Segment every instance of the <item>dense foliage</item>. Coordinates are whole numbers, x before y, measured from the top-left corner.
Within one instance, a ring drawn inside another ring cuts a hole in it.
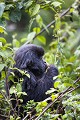
[[[48,91],[47,93],[52,95],[51,96],[51,103],[47,103],[47,100],[40,102],[35,103],[34,101],[29,101],[24,108],[24,112],[25,110],[27,112],[27,116],[23,118],[23,120],[27,120],[30,115],[30,119],[41,120],[73,120],[80,120],[80,66],[80,1],[78,0],[70,0],[72,1],[64,0],[26,0],[4,0],[0,0],[0,54],[0,119],[13,120],[19,120],[21,119],[18,115],[15,110],[13,115],[12,116],[11,111],[13,111],[10,95],[15,92],[16,96],[17,100],[18,100],[22,101],[21,96],[21,94],[26,94],[22,92],[21,85],[21,83],[17,83],[15,87],[11,87],[10,91],[9,92],[9,97],[6,93],[5,86],[8,87],[8,83],[9,77],[13,80],[12,76],[14,76],[13,72],[12,75],[8,77],[8,70],[13,67],[14,62],[13,58],[15,50],[20,46],[26,42],[27,43],[31,43],[38,44],[42,45],[45,49],[46,53],[45,52],[44,58],[47,62],[51,64],[55,64],[58,68],[59,70],[58,81],[56,81],[54,85],[55,89],[54,88]],[[12,36],[12,41],[11,43],[7,42],[9,38],[10,37],[6,37],[9,35],[8,26],[8,22],[16,23],[15,24],[16,26],[21,19],[24,12],[25,16],[29,17],[29,23],[28,30],[29,28],[28,33],[25,29],[26,34],[26,38],[24,34],[20,40],[18,38],[21,33],[19,35],[19,31],[14,32],[14,30],[11,34]],[[36,110],[35,114],[31,116],[31,114]],[[58,92],[56,95],[55,90],[56,88]],[[58,103],[58,107],[53,107]],[[45,14],[47,14],[47,16],[45,19]],[[71,3],[67,5],[67,2]],[[47,23],[48,21],[48,25],[46,25]],[[23,71],[21,71],[22,73],[23,75]]]

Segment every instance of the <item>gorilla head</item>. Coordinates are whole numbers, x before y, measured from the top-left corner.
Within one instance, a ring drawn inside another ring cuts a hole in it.
[[[16,67],[23,70],[29,70],[37,77],[38,76],[39,77],[43,75],[47,67],[47,64],[46,63],[42,58],[44,54],[44,49],[42,47],[31,44],[27,45],[24,45],[20,47],[17,51],[15,55],[15,58],[14,59],[16,63],[15,66]]]

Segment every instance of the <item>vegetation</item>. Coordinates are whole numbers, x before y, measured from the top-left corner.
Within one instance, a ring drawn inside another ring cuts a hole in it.
[[[54,88],[48,91],[47,93],[52,95],[51,96],[51,100],[52,100],[49,104],[45,99],[44,101],[35,103],[34,101],[29,101],[24,108],[24,112],[25,110],[27,112],[27,116],[24,117],[23,120],[27,120],[30,115],[30,119],[40,120],[80,120],[80,33],[80,1],[78,0],[70,0],[72,1],[64,0],[26,0],[0,0],[0,119],[3,120],[20,120],[21,118],[15,110],[13,115],[12,116],[11,111],[13,111],[10,95],[14,92],[16,95],[18,100],[22,101],[21,97],[20,99],[21,94],[26,94],[21,92],[21,83],[17,83],[16,88],[11,88],[9,92],[9,96],[6,94],[5,85],[7,88],[8,84],[8,70],[13,67],[14,62],[13,57],[16,49],[25,43],[30,43],[39,44],[44,47],[46,52],[44,56],[44,58],[47,62],[51,64],[55,64],[58,68],[59,70],[58,81],[56,81],[54,85],[55,89]],[[20,28],[23,30],[21,26],[19,27],[19,25],[24,23],[24,22],[27,16],[27,20],[28,19],[25,29],[21,34]],[[15,25],[10,29],[9,23],[11,23],[11,25]],[[18,26],[13,31],[9,31],[14,28],[14,26]],[[31,115],[35,109],[36,110],[35,114],[31,116]],[[55,104],[59,104],[57,108],[54,108]],[[22,19],[23,13],[25,17],[24,18],[23,22]],[[55,90],[56,88],[58,92],[56,95]],[[59,106],[61,102],[62,106]],[[62,111],[60,113],[60,115],[58,111]],[[14,77],[13,73],[12,74]]]

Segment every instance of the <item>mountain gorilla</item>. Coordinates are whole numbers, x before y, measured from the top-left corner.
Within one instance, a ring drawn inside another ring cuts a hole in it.
[[[27,44],[29,45],[24,45],[22,46],[16,51],[14,59],[15,61],[15,65],[13,66],[21,70],[26,71],[24,72],[26,73],[22,75],[18,70],[14,70],[15,77],[16,76],[18,77],[14,78],[14,81],[18,81],[18,83],[20,79],[23,78],[22,87],[22,91],[27,93],[27,95],[23,95],[22,100],[23,98],[23,104],[25,104],[30,100],[34,100],[36,102],[42,101],[48,97],[50,95],[46,95],[45,92],[51,88],[53,88],[53,83],[54,85],[55,80],[53,80],[53,77],[58,75],[58,69],[53,65],[48,66],[44,60],[43,61],[44,49],[42,47],[32,44]],[[14,82],[10,81],[10,87],[14,84],[12,83]],[[29,76],[25,74],[27,74],[31,75]],[[14,104],[13,106],[15,106]]]

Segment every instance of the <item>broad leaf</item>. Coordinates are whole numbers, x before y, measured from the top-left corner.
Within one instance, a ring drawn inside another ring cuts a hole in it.
[[[56,1],[51,4],[55,6],[53,7],[57,7],[61,5],[63,3],[61,3],[57,1]]]
[[[40,7],[39,3],[38,5],[37,3],[34,7],[33,11],[32,12],[32,16],[36,15],[39,11]]]
[[[2,26],[0,26],[0,33],[3,33],[5,30],[6,29]]]
[[[5,66],[5,64],[0,64],[0,71],[2,71]]]
[[[46,43],[46,38],[43,36],[38,36],[37,39],[42,43],[45,45]]]
[[[28,41],[32,41],[36,33],[34,32],[32,32],[28,34],[27,39]]]
[[[22,90],[21,84],[19,82],[16,86],[17,92],[21,92]]]
[[[53,101],[55,99],[58,97],[58,94],[54,94],[56,95],[52,94],[51,96]]]
[[[1,42],[5,44],[6,43],[6,39],[1,37],[0,38],[0,42]]]
[[[17,91],[15,87],[16,86],[12,86],[10,89],[10,94],[16,93]]]
[[[58,87],[60,83],[60,81],[56,81],[54,84],[54,87],[57,88],[58,88]]]

